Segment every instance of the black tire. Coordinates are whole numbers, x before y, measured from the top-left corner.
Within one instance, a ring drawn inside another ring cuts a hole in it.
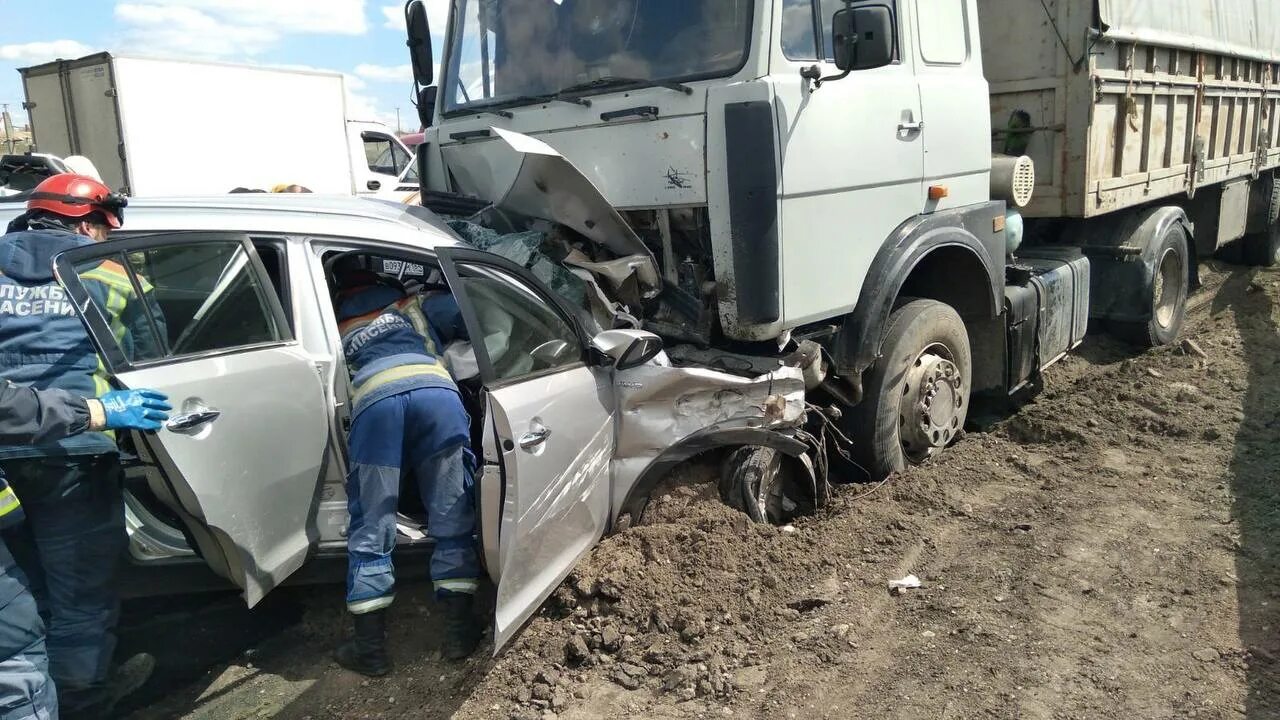
[[[1186,303],[1190,288],[1190,266],[1191,258],[1185,231],[1178,225],[1170,225],[1159,240],[1154,270],[1146,310],[1150,316],[1148,320],[1136,322],[1117,322],[1113,324],[1113,331],[1115,335],[1141,348],[1161,347],[1175,343],[1186,319]]]
[[[1243,263],[1247,265],[1261,267],[1272,267],[1280,265],[1280,223],[1274,223],[1266,231],[1245,236],[1241,242]]]
[[[762,446],[746,446],[728,455],[722,468],[719,490],[722,500],[729,506],[744,512],[756,523],[786,524],[801,515],[812,514],[815,508],[812,487],[804,488],[794,465],[794,461],[775,449]]]
[[[847,416],[852,434],[855,459],[864,467],[874,482],[935,455],[963,429],[969,406],[972,370],[970,346],[964,322],[952,307],[938,301],[919,299],[904,303],[891,314],[883,341],[881,357],[864,378],[864,398]],[[940,446],[913,447],[910,440],[915,434],[907,426],[908,419],[903,413],[904,403],[922,389],[909,387],[908,377],[929,356],[946,358],[959,373],[960,391],[946,390],[953,400],[954,416],[949,418],[946,431],[936,440]]]

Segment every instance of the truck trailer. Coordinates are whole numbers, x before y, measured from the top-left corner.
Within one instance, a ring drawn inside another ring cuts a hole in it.
[[[454,207],[459,194],[565,224],[559,256],[592,255],[579,263],[624,299],[624,317],[664,338],[672,358],[750,372],[788,361],[803,347],[819,347],[820,362],[806,370],[809,402],[850,434],[855,463],[876,479],[935,456],[961,435],[974,403],[1007,403],[1036,388],[1041,371],[1076,347],[1090,328],[1103,328],[1145,347],[1175,342],[1197,279],[1197,258],[1224,251],[1253,264],[1275,264],[1278,254],[1280,6],[1248,0],[856,0],[563,0],[453,0],[436,84],[426,7],[411,0],[405,13],[421,116],[428,129],[418,157],[424,204]],[[575,197],[599,192],[619,220],[575,206]],[[527,229],[508,211],[494,228]],[[594,237],[609,253],[594,253],[576,239]]]
[[[267,189],[282,183],[299,184],[320,193],[369,194],[394,187],[413,155],[382,123],[348,118],[343,75],[337,73],[99,53],[73,60],[61,60],[20,69],[36,148],[57,156],[84,155],[94,162],[108,186],[131,195],[164,196],[225,193],[236,187]]]

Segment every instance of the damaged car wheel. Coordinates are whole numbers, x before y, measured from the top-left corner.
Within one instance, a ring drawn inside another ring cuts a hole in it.
[[[967,332],[963,321],[953,308],[936,300],[916,299],[901,305],[890,316],[880,358],[867,377],[865,397],[849,416],[856,460],[866,469],[872,481],[878,481],[911,465],[919,464],[939,453],[960,435],[967,417],[971,384],[971,355]]]
[[[815,508],[815,489],[812,474],[807,473],[799,460],[769,447],[745,447],[731,453],[726,459],[722,471],[719,494],[725,503],[746,513],[755,523],[785,524],[802,515],[812,514]]]

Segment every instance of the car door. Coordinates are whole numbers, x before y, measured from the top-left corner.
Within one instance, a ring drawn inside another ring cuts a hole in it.
[[[214,570],[242,588],[250,607],[304,563],[311,546],[308,518],[314,510],[328,438],[324,394],[317,368],[296,343],[280,303],[248,236],[204,233],[183,235],[155,235],[93,244],[63,253],[55,259],[55,270],[116,384],[126,388],[153,388],[166,393],[175,409],[162,431],[134,435],[137,452],[149,466],[148,482],[156,496],[182,518],[203,558]]]
[[[457,299],[476,354],[485,393],[488,416],[485,461],[499,465],[503,478],[503,498],[498,540],[500,565],[495,622],[495,650],[502,647],[600,538],[609,519],[610,463],[615,445],[611,371],[587,363],[586,343],[573,309],[518,266],[488,253],[447,247],[438,251],[446,278]]]

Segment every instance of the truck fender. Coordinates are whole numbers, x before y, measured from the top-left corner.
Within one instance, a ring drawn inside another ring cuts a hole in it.
[[[880,357],[882,340],[889,317],[913,272],[935,253],[947,252],[950,266],[966,265],[983,275],[966,289],[959,286],[935,287],[920,296],[948,302],[964,317],[996,318],[1003,312],[1004,258],[1004,233],[994,229],[993,218],[1005,216],[1003,203],[985,203],[978,206],[913,218],[899,227],[883,245],[870,266],[853,312],[845,318],[835,350],[836,372],[860,387],[859,376]]]
[[[1142,323],[1150,319],[1150,299],[1160,240],[1172,225],[1181,227],[1188,242],[1188,267],[1190,287],[1194,289],[1199,284],[1197,256],[1194,238],[1194,227],[1183,208],[1175,206],[1161,206],[1130,213],[1114,218],[1104,218],[1076,225],[1065,237],[1071,244],[1079,245],[1090,262],[1091,289],[1090,318]]]
[[[705,452],[718,449],[748,446],[763,446],[772,448],[792,457],[802,457],[810,448],[805,443],[783,432],[764,428],[752,428],[734,424],[723,424],[710,426],[690,435],[677,444],[667,448],[647,465],[639,474],[620,507],[618,518],[611,531],[624,529],[641,516],[655,488],[677,465]]]

